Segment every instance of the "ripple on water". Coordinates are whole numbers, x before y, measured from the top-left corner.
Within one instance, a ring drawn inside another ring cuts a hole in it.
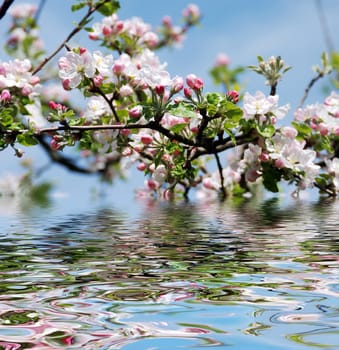
[[[125,213],[108,209],[46,220],[18,220],[5,229],[7,234],[0,235],[0,349],[19,350],[27,348],[46,349],[78,348],[85,349],[106,349],[175,348],[188,347],[197,348],[230,346],[241,349],[277,350],[336,347],[337,323],[338,272],[337,217],[338,208],[333,209],[327,202],[326,212],[322,205],[303,205],[298,202],[284,208],[271,200],[262,204],[250,205],[245,202],[239,205],[217,204],[200,205],[188,204],[149,205],[138,219],[132,219]]]

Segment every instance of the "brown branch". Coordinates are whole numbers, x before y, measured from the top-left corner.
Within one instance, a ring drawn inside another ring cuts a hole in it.
[[[215,155],[217,165],[220,178],[220,189],[223,199],[226,198],[226,191],[224,185],[224,181],[223,170],[222,166],[218,153],[214,153],[214,157]]]
[[[324,76],[324,74],[323,72],[319,72],[317,76],[316,76],[311,80],[306,88],[303,96],[299,104],[298,108],[301,108],[303,105],[308,96],[310,90],[316,82]]]
[[[15,1],[13,0],[4,0],[3,3],[0,8],[0,19],[2,19],[6,14],[9,8],[12,4]]]

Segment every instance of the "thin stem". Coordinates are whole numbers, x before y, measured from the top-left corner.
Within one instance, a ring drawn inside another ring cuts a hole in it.
[[[308,96],[310,90],[316,82],[324,76],[324,74],[323,72],[319,72],[317,76],[316,76],[311,80],[306,88],[303,96],[299,104],[298,108],[301,108],[303,105]]]

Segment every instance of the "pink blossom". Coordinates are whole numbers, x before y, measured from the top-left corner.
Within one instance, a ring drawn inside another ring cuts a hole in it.
[[[139,119],[141,117],[143,109],[142,106],[138,105],[133,107],[128,111],[130,118],[137,119]]]
[[[155,89],[154,89],[157,95],[162,96],[164,95],[165,91],[165,86],[161,85],[159,85],[155,86]]]
[[[168,28],[172,27],[172,18],[169,16],[164,16],[162,20],[162,24],[166,27]]]
[[[195,4],[189,4],[182,12],[183,17],[188,18],[192,18],[192,20],[195,20],[199,19],[200,15],[200,11],[198,6]]]
[[[146,188],[150,190],[155,190],[159,188],[159,185],[155,180],[151,179],[147,179],[145,182]]]
[[[283,136],[287,137],[291,139],[295,139],[297,137],[298,133],[298,132],[295,128],[287,126],[286,127],[282,127],[280,130]]]
[[[112,69],[113,73],[119,76],[124,71],[125,65],[121,62],[116,61],[113,65]]]
[[[51,142],[50,140],[50,145],[51,149],[55,151],[61,149],[62,146],[61,145],[57,139],[56,138],[52,138]]]
[[[161,125],[166,128],[169,129],[174,126],[180,124],[188,124],[189,121],[190,120],[185,118],[172,115],[166,112],[161,120]]]
[[[287,113],[289,109],[289,105],[285,105],[281,107],[278,106],[279,97],[278,95],[266,97],[261,91],[257,91],[254,95],[251,95],[247,92],[245,93],[243,101],[244,103],[243,107],[244,115],[244,119],[252,119],[258,117],[264,116],[268,113],[274,113],[275,117],[280,118],[284,117]]]
[[[227,100],[232,101],[230,102],[237,103],[239,100],[239,93],[237,91],[233,90],[232,91],[228,91],[226,95]]]
[[[26,18],[33,17],[37,9],[36,5],[30,4],[26,3],[28,4],[21,4],[15,5],[11,8],[10,8],[9,12],[12,17],[16,19]]]
[[[140,40],[141,43],[145,43],[148,47],[153,48],[159,43],[159,38],[157,34],[153,32],[148,32],[144,34]]]
[[[216,58],[215,64],[213,64],[217,67],[222,66],[226,66],[230,64],[230,60],[228,56],[227,55],[223,53],[219,53]]]
[[[105,36],[109,36],[113,33],[113,29],[111,27],[107,26],[103,26],[102,31],[103,35]]]
[[[0,100],[2,102],[9,102],[11,99],[11,94],[9,90],[7,89],[5,89],[1,91]]]
[[[165,166],[166,165],[161,164],[156,167],[152,175],[152,178],[160,185],[164,183],[167,177],[167,170]]]
[[[102,84],[104,80],[104,77],[100,74],[96,75],[93,79],[93,82],[96,87],[100,87]]]
[[[192,98],[192,90],[189,88],[185,87],[184,89],[184,93],[185,97],[189,99]]]
[[[150,135],[145,133],[140,136],[140,140],[144,145],[148,145],[152,143],[153,141],[153,137]]]
[[[202,89],[204,84],[202,79],[193,74],[188,74],[186,78],[186,82],[189,87],[194,90],[200,90]]]
[[[60,58],[58,62],[59,68],[59,76],[63,81],[68,80],[68,87],[73,88],[77,87],[81,82],[84,77],[93,78],[95,73],[95,62],[91,54],[87,51],[83,52],[82,54],[78,54],[72,51],[66,52],[66,56]]]
[[[184,81],[182,77],[178,76],[177,76],[172,79],[171,88],[171,92],[173,93],[177,93],[181,91],[183,89],[184,85]]]
[[[126,84],[126,85],[121,86],[119,92],[121,97],[125,97],[130,96],[132,95],[134,91],[130,85]]]
[[[137,169],[140,171],[143,171],[147,169],[147,165],[143,162],[141,162],[137,165]]]

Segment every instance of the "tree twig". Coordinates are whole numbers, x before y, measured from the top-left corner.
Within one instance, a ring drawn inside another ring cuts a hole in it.
[[[298,108],[301,108],[303,105],[308,96],[309,92],[315,83],[324,76],[324,74],[323,72],[319,72],[309,83],[305,90],[304,94],[299,104]]]
[[[0,8],[0,19],[2,19],[6,14],[9,8],[12,4],[15,1],[13,0],[4,0],[3,3]]]

